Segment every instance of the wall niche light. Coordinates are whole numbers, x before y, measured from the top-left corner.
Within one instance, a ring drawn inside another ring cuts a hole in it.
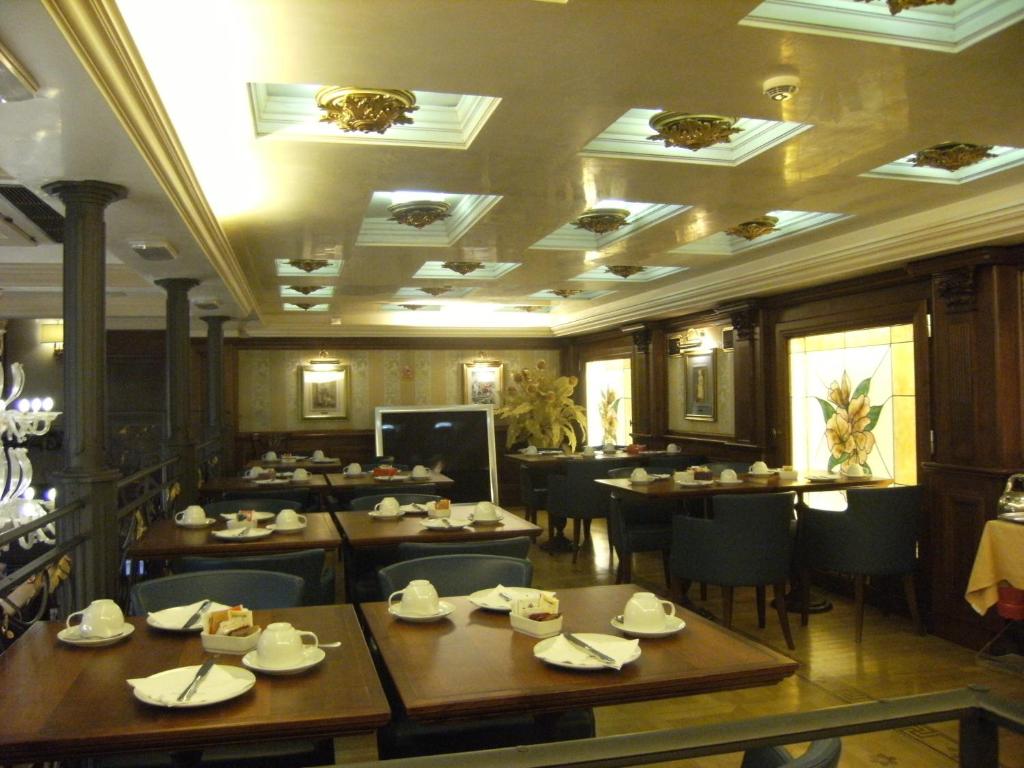
[[[53,355],[57,358],[62,358],[64,350],[64,326],[62,321],[57,322],[50,322],[40,323],[39,328],[39,343],[45,345],[52,345]]]

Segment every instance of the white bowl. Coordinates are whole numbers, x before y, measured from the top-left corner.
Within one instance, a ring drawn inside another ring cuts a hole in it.
[[[256,632],[246,636],[212,635],[205,632],[201,633],[202,646],[208,653],[223,653],[241,655],[253,650],[256,646],[262,631],[260,627]]]

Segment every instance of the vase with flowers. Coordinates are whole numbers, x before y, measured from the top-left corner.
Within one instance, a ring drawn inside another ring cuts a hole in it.
[[[496,415],[508,423],[507,443],[509,447],[523,441],[540,449],[555,449],[567,446],[570,451],[575,451],[579,434],[585,436],[585,410],[573,400],[572,396],[579,380],[574,376],[551,376],[544,361],[538,361],[534,369],[525,368],[513,375],[513,383],[506,389],[503,407],[496,409]]]

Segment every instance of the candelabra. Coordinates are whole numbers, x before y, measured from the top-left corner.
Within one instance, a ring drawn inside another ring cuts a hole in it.
[[[31,484],[33,471],[27,448],[20,445],[29,437],[45,435],[60,412],[52,410],[54,404],[51,398],[19,399],[25,383],[24,369],[20,363],[12,363],[11,368],[11,386],[7,396],[0,395],[0,437],[4,438],[3,459],[0,463],[0,532],[21,526],[51,511],[55,504],[56,492],[50,488],[44,502],[35,498],[35,491]],[[19,545],[26,550],[38,543],[54,543],[55,527],[51,524],[18,538]],[[5,389],[4,370],[0,365],[0,394]],[[16,445],[8,445],[12,440]]]

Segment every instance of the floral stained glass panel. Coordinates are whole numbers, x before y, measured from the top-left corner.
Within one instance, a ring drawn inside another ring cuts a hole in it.
[[[591,361],[586,364],[586,387],[587,443],[591,445],[600,445],[609,441],[619,445],[632,443],[631,360],[621,359]]]

